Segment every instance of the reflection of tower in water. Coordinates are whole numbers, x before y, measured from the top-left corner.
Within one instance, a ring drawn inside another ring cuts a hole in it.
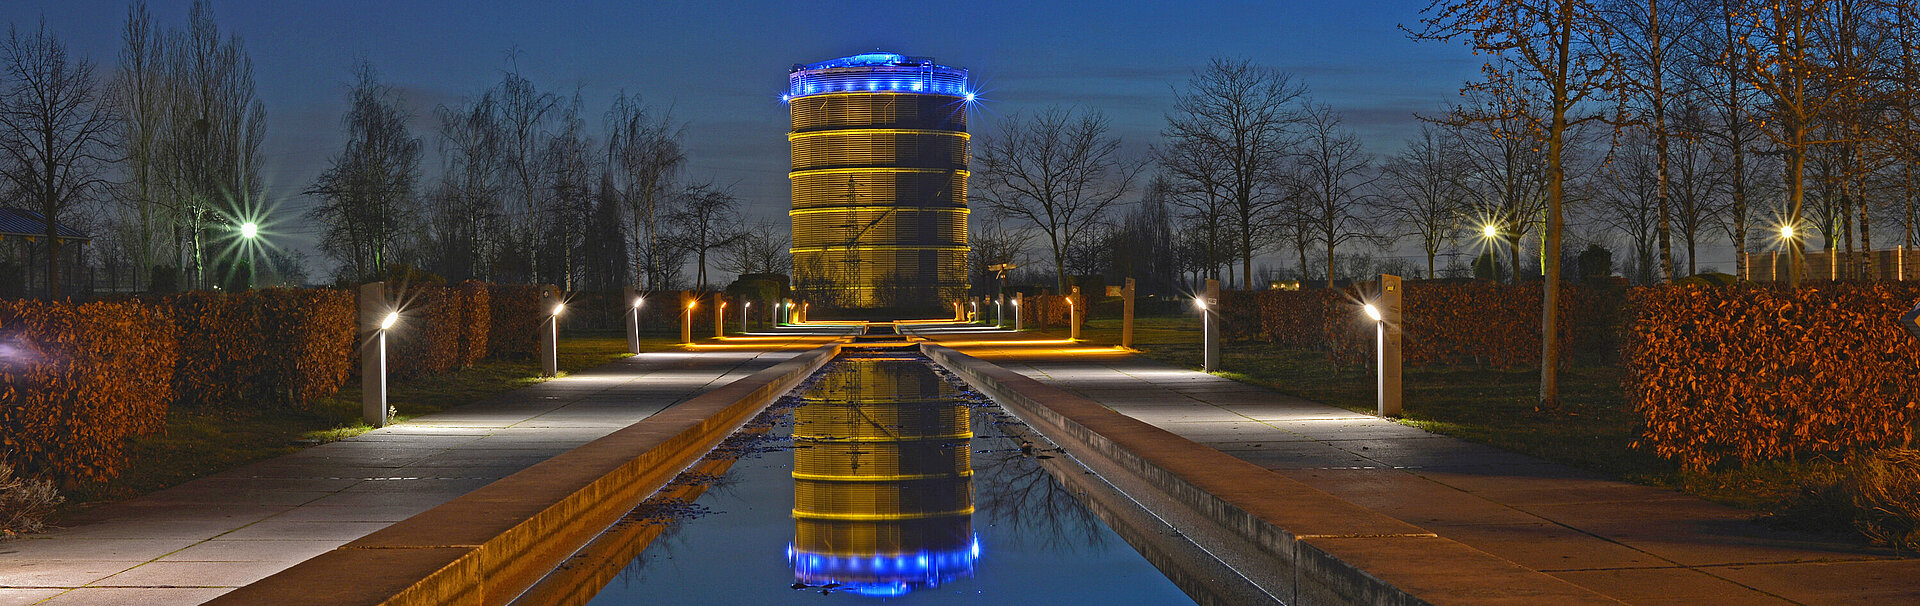
[[[794,412],[795,539],[789,547],[789,559],[797,580],[812,585],[841,584],[839,590],[871,595],[898,595],[971,575],[980,550],[971,525],[973,506],[967,406],[953,387],[915,359],[843,358],[817,381]]]

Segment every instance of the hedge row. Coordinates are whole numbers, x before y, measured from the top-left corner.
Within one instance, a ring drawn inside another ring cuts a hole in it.
[[[192,292],[168,297],[180,346],[173,381],[181,405],[212,407],[297,407],[334,394],[352,370],[356,308],[351,294],[332,290],[271,289],[241,293]]]
[[[1413,367],[1470,365],[1502,368],[1538,365],[1540,358],[1541,287],[1538,283],[1518,286],[1483,283],[1408,283],[1403,293],[1403,361]],[[1294,291],[1223,292],[1218,314],[1225,339],[1258,340],[1284,347],[1325,351],[1335,365],[1364,364],[1372,357],[1374,324],[1362,316],[1360,295],[1341,290],[1317,289]],[[1602,285],[1568,285],[1561,290],[1559,331],[1562,341],[1563,364],[1576,353],[1607,358],[1617,329],[1624,289]]]
[[[164,426],[167,403],[172,400],[176,353],[175,333],[167,308],[135,302],[97,302],[80,305],[23,300],[0,302],[0,403],[0,455],[30,477],[39,476],[65,481],[106,479],[117,475],[126,438],[154,431]]]
[[[493,317],[490,289],[485,283],[471,282],[455,287],[432,285],[411,286],[396,294],[405,309],[405,330],[395,331],[388,336],[394,353],[390,357],[390,369],[396,376],[416,376],[442,373],[455,368],[470,366],[486,357]]]
[[[1036,295],[1023,297],[1018,312],[1026,326],[1034,328],[1059,327],[1066,327],[1070,318],[1070,307],[1067,302],[1069,295]]]
[[[1622,343],[1626,395],[1648,424],[1640,445],[1696,471],[1725,460],[1749,462],[1804,453],[1912,444],[1916,421],[1920,421],[1920,342],[1899,327],[1896,319],[1920,300],[1920,283],[1839,283],[1789,290],[1748,286],[1717,288],[1685,286],[1643,288],[1633,291],[1633,316]]]

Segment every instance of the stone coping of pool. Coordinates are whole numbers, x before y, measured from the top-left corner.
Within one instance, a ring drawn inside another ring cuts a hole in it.
[[[845,341],[825,345],[669,408],[631,425],[208,602],[214,605],[495,605],[508,603],[578,549],[711,450],[719,442],[836,356]]]
[[[1514,563],[1358,505],[1107,408],[1098,403],[947,347],[928,342],[920,344],[925,354],[1017,414],[1078,457],[1098,457],[1118,466],[1266,553],[1287,570],[1278,576],[1282,586],[1264,588],[1287,604],[1386,605],[1431,604],[1621,604],[1617,600]]]

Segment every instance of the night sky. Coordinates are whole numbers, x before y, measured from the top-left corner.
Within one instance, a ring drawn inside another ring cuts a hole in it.
[[[1046,2],[875,3],[572,2],[228,2],[213,5],[222,31],[241,35],[254,62],[257,93],[268,110],[264,176],[286,227],[308,203],[299,197],[344,139],[339,124],[352,63],[366,57],[414,108],[416,133],[428,144],[427,174],[438,171],[432,107],[458,102],[496,83],[514,65],[545,91],[582,94],[593,131],[616,91],[636,92],[686,125],[690,177],[732,186],[753,219],[783,222],[788,203],[786,113],[778,100],[791,65],[876,50],[931,57],[967,69],[985,101],[971,130],[989,134],[1000,116],[1062,103],[1105,111],[1131,153],[1144,154],[1157,139],[1175,87],[1212,56],[1243,57],[1302,77],[1317,100],[1338,108],[1376,155],[1394,154],[1417,126],[1413,112],[1431,112],[1453,98],[1481,63],[1461,45],[1410,41],[1396,26],[1416,24],[1426,0],[1388,0],[1368,2],[1094,2],[1071,6]],[[0,3],[0,19],[26,29],[43,16],[50,29],[107,75],[116,64],[127,3],[113,0],[17,1]],[[151,0],[157,28],[184,27],[188,0]],[[318,229],[296,225],[275,230],[302,239]]]

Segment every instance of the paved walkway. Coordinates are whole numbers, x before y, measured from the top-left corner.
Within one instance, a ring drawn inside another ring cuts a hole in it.
[[[1753,514],[1672,491],[1607,479],[1585,471],[1444,436],[1200,372],[1178,368],[1112,349],[1043,336],[976,329],[927,327],[918,331],[934,340],[1101,403],[1110,408],[1340,497],[1508,560],[1632,604],[1920,604],[1920,560],[1830,539],[1775,530],[1749,521]]]
[[[446,411],[196,480],[135,499],[90,510],[51,533],[0,543],[0,604],[156,605],[196,604],[276,572],[647,417],[677,403],[780,362],[832,339],[789,332],[707,341],[688,350],[642,354]]]

